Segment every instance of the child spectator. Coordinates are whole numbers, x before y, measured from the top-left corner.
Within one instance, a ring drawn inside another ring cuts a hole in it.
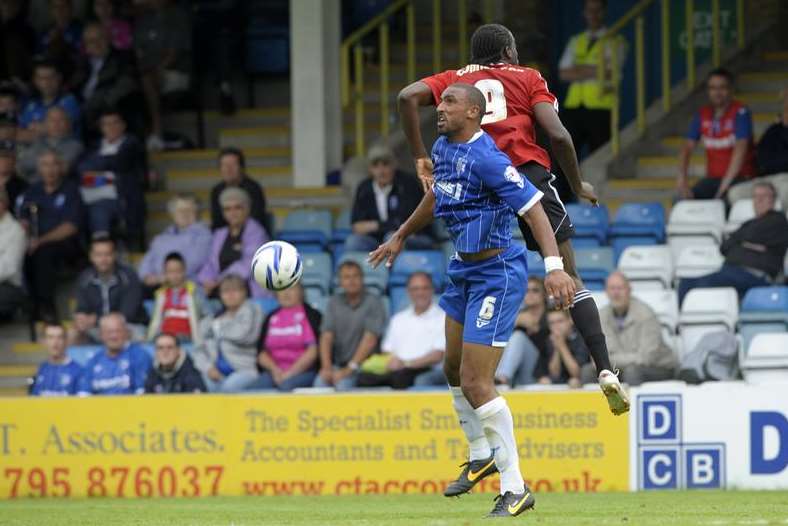
[[[34,396],[64,396],[77,394],[83,373],[82,367],[67,356],[66,351],[66,330],[60,323],[48,323],[44,329],[44,345],[47,351],[48,359],[40,365],[30,392]]]
[[[155,303],[148,330],[148,339],[152,340],[157,334],[164,333],[171,334],[183,341],[200,343],[199,320],[206,303],[201,291],[194,283],[186,278],[186,265],[183,257],[177,251],[166,255],[164,266],[164,283],[155,293]]]
[[[569,387],[576,388],[581,387],[581,366],[590,361],[590,354],[583,341],[573,326],[569,313],[565,310],[550,311],[547,317],[550,330],[550,335],[546,351],[541,353],[534,372],[539,384],[561,384],[568,383]]]
[[[145,392],[158,394],[165,393],[191,393],[208,391],[199,372],[195,367],[190,357],[180,348],[178,339],[175,335],[167,333],[161,333],[154,339],[155,349],[155,357],[154,364],[148,374],[145,384]]]

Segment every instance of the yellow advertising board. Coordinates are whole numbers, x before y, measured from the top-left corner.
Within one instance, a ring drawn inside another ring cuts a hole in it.
[[[466,448],[448,393],[392,393],[388,392],[320,395],[224,395],[4,399],[0,405],[0,498],[113,496],[118,497],[181,497],[215,495],[291,495],[441,492],[459,472],[458,465],[465,460]],[[602,396],[595,392],[510,392],[505,395],[514,416],[522,472],[535,492],[628,490],[628,417],[612,417]],[[480,483],[481,491],[498,491],[497,475]]]

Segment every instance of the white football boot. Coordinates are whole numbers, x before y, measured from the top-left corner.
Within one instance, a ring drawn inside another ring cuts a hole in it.
[[[615,415],[620,415],[629,411],[630,407],[630,401],[616,374],[608,370],[602,370],[599,375],[598,379],[600,387],[607,399],[611,412]]]

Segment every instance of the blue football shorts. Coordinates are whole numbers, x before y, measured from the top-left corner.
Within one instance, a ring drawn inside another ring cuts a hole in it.
[[[527,289],[527,266],[525,248],[521,245],[512,245],[503,252],[494,257],[479,262],[467,262],[460,260],[457,255],[453,256],[448,267],[448,285],[440,300],[440,306],[449,317],[464,325],[462,341],[496,347],[505,347],[513,331],[515,321]]]

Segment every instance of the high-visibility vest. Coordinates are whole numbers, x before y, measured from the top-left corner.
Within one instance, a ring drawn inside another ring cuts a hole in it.
[[[609,92],[605,93],[602,85],[596,78],[583,81],[576,81],[571,83],[563,105],[566,108],[577,108],[583,106],[589,109],[611,109],[614,102],[613,94]],[[602,46],[598,40],[589,48],[589,32],[584,32],[574,37],[574,65],[598,65],[601,58],[601,50],[610,45],[621,45],[621,37],[614,37],[611,43],[610,39]]]

